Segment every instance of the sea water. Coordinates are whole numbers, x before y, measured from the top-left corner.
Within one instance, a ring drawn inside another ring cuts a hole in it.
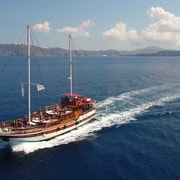
[[[180,179],[180,120],[180,61],[179,57],[157,57],[135,56],[122,56],[120,57],[77,57],[73,58],[73,92],[83,94],[96,99],[97,103],[97,116],[89,123],[69,133],[49,141],[33,143],[25,143],[18,145],[13,145],[11,149],[0,144],[0,179],[7,179],[91,179],[95,180],[114,179]],[[32,87],[32,110],[36,110],[42,108],[43,106],[60,102],[61,94],[69,92],[69,78],[68,57],[46,57],[44,58],[32,58],[32,65],[31,82],[45,84],[45,91],[37,91],[35,86]],[[12,59],[8,57],[0,57],[0,78],[1,84],[0,97],[1,101],[0,120],[7,120],[23,116],[27,114],[27,92],[25,88],[25,96],[21,98],[21,82],[27,82],[26,69],[26,58],[18,57]],[[37,70],[40,75],[36,75]]]

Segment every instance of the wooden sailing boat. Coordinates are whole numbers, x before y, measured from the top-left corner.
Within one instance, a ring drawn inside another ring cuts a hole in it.
[[[28,66],[28,80],[27,84],[28,86],[28,117],[16,119],[11,121],[6,121],[0,122],[0,140],[5,143],[11,143],[32,142],[45,141],[64,134],[84,124],[92,119],[96,115],[95,100],[72,92],[72,66],[71,43],[71,36],[69,36],[69,43],[70,65],[70,78],[69,76],[70,84],[70,93],[64,94],[61,100],[61,103],[52,105],[46,107],[40,111],[31,113],[31,88],[30,65],[30,36],[31,30],[30,26],[27,26],[27,40],[28,50],[27,54]],[[42,86],[38,88],[44,88]]]

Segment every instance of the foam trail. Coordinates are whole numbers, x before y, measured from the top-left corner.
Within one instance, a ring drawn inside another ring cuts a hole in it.
[[[173,101],[180,97],[179,91],[172,93],[172,88],[169,92],[169,87],[165,85],[161,86],[157,86],[125,93],[117,96],[118,97],[110,97],[101,102],[97,103],[98,114],[95,120],[76,129],[64,135],[58,137],[49,141],[32,143],[23,143],[19,145],[13,145],[12,148],[14,152],[23,151],[26,153],[30,153],[35,151],[39,149],[49,148],[60,145],[82,140],[88,137],[92,137],[96,136],[96,132],[104,128],[115,126],[119,126],[130,122],[136,120],[136,116],[141,114],[145,112],[149,109],[154,106],[164,106],[168,102]],[[174,87],[174,89],[178,89]]]

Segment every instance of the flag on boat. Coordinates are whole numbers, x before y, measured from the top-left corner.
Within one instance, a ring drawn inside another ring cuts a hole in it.
[[[45,90],[45,86],[40,84],[37,84],[37,89],[38,91]]]

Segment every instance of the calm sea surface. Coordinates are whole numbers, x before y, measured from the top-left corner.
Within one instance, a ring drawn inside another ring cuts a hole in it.
[[[97,117],[87,124],[67,134],[47,142],[31,143],[26,143],[19,145],[15,145],[10,149],[0,144],[0,179],[11,179],[42,180],[57,179],[70,180],[74,179],[83,180],[146,180],[176,180],[180,179],[180,76],[180,57],[125,57],[75,57],[73,62],[74,66],[74,92],[90,96],[97,100],[97,108],[98,112]],[[32,82],[45,85],[46,90],[37,92],[36,86],[32,86],[32,110],[37,110],[47,105],[59,103],[62,94],[69,91],[68,75],[69,76],[68,58],[47,57],[49,58],[33,58],[31,67],[32,69]],[[14,118],[21,117],[27,114],[27,91],[25,91],[25,96],[21,97],[21,82],[26,82],[26,59],[21,57],[12,58],[6,57],[0,57],[0,80],[1,84],[0,93],[0,121],[9,120]]]

